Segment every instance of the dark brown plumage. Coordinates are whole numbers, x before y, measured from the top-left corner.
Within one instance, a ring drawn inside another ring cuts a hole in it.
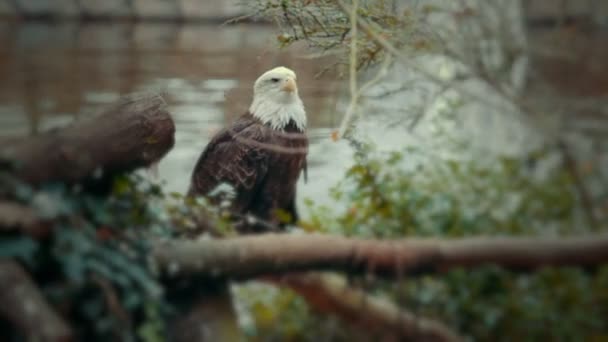
[[[192,175],[189,195],[207,195],[222,183],[230,184],[236,191],[236,195],[232,202],[231,211],[239,221],[237,226],[241,232],[256,232],[268,230],[269,225],[278,226],[283,224],[279,210],[291,215],[291,222],[295,222],[298,218],[295,202],[296,184],[301,172],[306,169],[306,160],[308,141],[304,131],[298,129],[294,122],[290,122],[281,130],[273,129],[248,113],[239,118],[236,122],[214,136],[199,158]],[[243,218],[248,214],[252,215],[262,221],[253,223]]]

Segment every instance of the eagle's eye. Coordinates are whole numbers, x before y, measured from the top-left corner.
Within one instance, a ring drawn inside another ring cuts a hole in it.
[[[281,80],[278,78],[271,78],[271,81],[275,83],[279,82]]]

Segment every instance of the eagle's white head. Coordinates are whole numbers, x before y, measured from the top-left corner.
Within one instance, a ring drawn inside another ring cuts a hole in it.
[[[262,74],[255,82],[253,100],[249,110],[251,114],[274,129],[281,130],[292,120],[300,131],[305,131],[307,121],[305,110],[302,101],[299,97],[296,82],[296,76],[295,72],[285,67],[277,67]]]

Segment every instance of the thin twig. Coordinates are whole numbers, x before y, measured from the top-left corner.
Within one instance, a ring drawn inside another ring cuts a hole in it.
[[[292,134],[294,138],[285,137],[285,139],[293,140],[295,141],[299,140],[299,144],[305,147],[284,147],[280,145],[276,144],[262,142],[257,140],[241,136],[238,133],[230,131],[230,133],[235,140],[241,143],[252,146],[262,149],[282,154],[297,154],[299,155],[308,153],[308,148],[304,139],[307,139],[306,135],[302,133],[282,133],[285,134]]]
[[[370,80],[359,89],[359,96],[362,96],[364,93],[366,91],[378,83],[387,75],[389,66],[391,65],[392,59],[390,54],[388,54],[384,59],[379,71],[378,72],[375,76],[375,77]]]
[[[357,18],[358,0],[353,0],[353,5],[350,11],[350,20],[351,26],[350,30],[351,34],[351,39],[349,61],[349,83],[350,95],[351,97],[348,109],[338,131],[338,138],[343,138],[355,114],[358,100],[357,81],[357,51],[358,29]]]
[[[488,98],[474,93],[462,87],[456,89],[455,84],[449,84],[449,81],[445,80],[430,72],[418,65],[385,38],[378,33],[367,21],[360,17],[357,17],[357,21],[359,28],[373,40],[383,47],[386,52],[391,54],[403,65],[410,68],[419,73],[434,83],[442,85],[448,84],[447,85],[454,88],[457,92],[477,102],[486,104],[494,108],[500,107],[506,111],[513,112],[513,109],[500,102],[488,100]],[[346,13],[351,13],[351,8],[342,1],[340,0],[336,0],[336,4]],[[503,93],[497,93],[500,95],[505,96],[506,99],[511,100],[512,104],[519,108],[518,102],[508,95]],[[493,90],[500,90],[494,85],[488,84]],[[487,79],[482,81],[487,83]]]
[[[355,114],[358,100],[363,96],[364,92],[382,80],[386,75],[392,59],[390,55],[386,55],[386,56],[377,74],[370,80],[366,83],[359,89],[355,92],[355,96],[351,96],[351,100],[343,121],[342,121],[339,133],[338,138],[342,138],[348,133],[348,129],[351,125],[352,121],[357,117]]]

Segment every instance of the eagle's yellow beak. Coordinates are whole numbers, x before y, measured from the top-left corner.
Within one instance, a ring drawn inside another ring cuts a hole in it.
[[[292,93],[296,91],[297,89],[297,87],[294,79],[290,78],[287,78],[282,88],[282,90],[287,92]]]

